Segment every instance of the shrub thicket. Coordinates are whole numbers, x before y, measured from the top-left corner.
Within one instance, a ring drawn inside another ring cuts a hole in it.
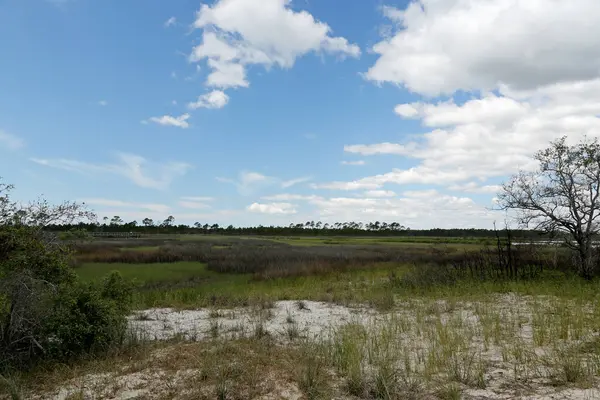
[[[24,368],[41,359],[67,359],[105,350],[123,340],[126,328],[126,315],[129,311],[131,290],[118,273],[114,273],[105,279],[101,285],[85,285],[79,281],[69,264],[71,253],[69,249],[44,233],[36,222],[43,222],[43,218],[52,215],[58,218],[83,216],[79,206],[73,204],[52,208],[43,203],[42,207],[22,209],[8,200],[8,186],[0,186],[0,366],[7,368]],[[36,217],[35,210],[43,210]]]

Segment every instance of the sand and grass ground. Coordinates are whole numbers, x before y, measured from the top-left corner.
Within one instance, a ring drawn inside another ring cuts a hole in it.
[[[43,367],[26,375],[11,377],[10,385],[17,398],[46,399],[459,399],[600,399],[600,284],[563,276],[555,272],[546,272],[534,280],[506,281],[464,281],[459,283],[408,288],[397,283],[416,266],[386,262],[331,272],[260,280],[255,273],[226,273],[208,269],[203,262],[179,262],[161,264],[94,263],[77,266],[77,271],[84,280],[94,281],[115,268],[136,281],[135,311],[130,318],[132,344],[106,357],[68,365]]]

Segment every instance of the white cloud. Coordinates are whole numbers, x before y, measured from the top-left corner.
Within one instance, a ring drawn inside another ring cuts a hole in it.
[[[270,214],[283,214],[287,215],[292,214],[296,214],[297,210],[295,209],[295,205],[290,203],[271,203],[265,204],[257,203],[253,203],[247,207],[247,210],[253,212],[257,213]]]
[[[201,202],[210,202],[215,200],[216,199],[212,197],[200,196],[184,196],[180,198],[182,201]]]
[[[218,109],[222,108],[229,103],[229,96],[224,92],[219,90],[215,90],[211,92],[200,96],[199,96],[197,101],[195,102],[188,103],[188,108],[194,110],[199,108]]]
[[[323,52],[346,56],[357,57],[361,54],[359,47],[350,43],[344,38],[331,36],[331,28],[325,23],[315,20],[313,16],[305,11],[293,11],[290,0],[219,0],[212,5],[202,5],[194,23],[194,27],[203,30],[202,43],[194,48],[189,61],[196,62],[205,59],[212,70],[207,79],[207,86],[226,88],[231,87],[246,87],[250,84],[246,79],[246,67],[250,65],[261,65],[268,69],[275,65],[284,68],[289,68],[293,66],[297,58],[311,52]]]
[[[162,204],[154,204],[134,202],[128,202],[117,200],[106,199],[98,198],[85,198],[83,199],[79,199],[78,201],[82,202],[89,206],[112,207],[123,208],[127,208],[142,209],[147,210],[158,213],[168,213],[172,210],[169,206]]]
[[[439,194],[427,196],[425,191],[418,196],[397,198],[355,198],[339,197],[323,199],[319,198],[310,202],[317,208],[317,219],[325,222],[352,221],[362,222],[383,221],[390,222],[395,221],[415,229],[432,228],[455,228],[460,227],[465,228],[487,226],[502,216],[473,202],[470,198]]]
[[[280,202],[280,201],[285,202],[303,200],[314,200],[320,197],[313,195],[305,195],[293,194],[289,194],[283,193],[285,194],[280,194],[262,197],[262,199],[269,201]]]
[[[243,195],[248,195],[252,193],[261,187],[267,186],[272,184],[276,182],[276,179],[262,174],[257,172],[249,171],[241,171],[237,180],[226,178],[219,177],[215,178],[220,182],[234,184],[237,188],[239,193]]]
[[[343,191],[350,190],[373,189],[378,189],[383,185],[376,183],[362,181],[354,181],[348,182],[336,181],[327,183],[313,184],[310,186],[314,189],[345,190]]]
[[[311,178],[313,177],[301,177],[293,179],[284,181],[281,182],[281,187],[285,189],[285,188],[289,188],[296,185],[307,182],[313,179]]]
[[[378,154],[393,154],[404,155],[409,154],[411,150],[402,145],[393,143],[386,143],[388,142],[371,145],[350,145],[344,146],[344,151],[350,153],[360,154],[366,156]]]
[[[448,187],[449,190],[456,191],[471,193],[490,194],[494,194],[499,193],[502,187],[499,185],[482,185],[475,182],[467,182],[469,183],[458,185],[452,185]]]
[[[492,90],[502,83],[514,88],[533,88],[559,82],[587,80],[597,77],[600,66],[600,2],[592,0],[553,1],[550,6],[547,1],[468,0],[412,0],[404,10],[386,8],[383,13],[399,26],[393,36],[385,38],[372,48],[379,58],[366,74],[367,78],[374,81],[406,85],[410,90],[427,95],[450,94],[457,90]]]
[[[149,121],[160,125],[167,126],[172,126],[181,128],[185,129],[189,127],[189,123],[187,121],[190,117],[190,115],[186,113],[182,115],[177,117],[166,115],[159,117],[150,117]]]
[[[25,143],[23,139],[13,134],[0,130],[0,147],[4,147],[10,150],[16,150],[24,147]]]
[[[184,208],[191,209],[202,209],[211,208],[211,206],[197,201],[190,201],[182,200],[178,202],[178,205]]]
[[[460,104],[448,101],[415,104],[414,108],[419,113],[412,118],[420,119],[423,126],[429,129],[416,140],[401,144],[387,143],[351,145],[345,147],[345,151],[363,155],[392,154],[416,160],[418,165],[406,170],[395,170],[386,174],[361,179],[348,183],[337,183],[336,187],[362,188],[373,183],[415,183],[445,185],[461,191],[476,193],[495,193],[498,186],[467,183],[474,180],[482,182],[491,178],[503,179],[521,169],[528,170],[537,167],[531,157],[536,151],[546,147],[550,141],[564,135],[574,142],[584,137],[600,137],[600,78],[589,81],[570,83],[559,83],[525,91],[516,91],[503,88],[500,94],[488,94],[479,98],[475,97]]]
[[[394,191],[386,190],[372,190],[364,192],[364,196],[368,198],[385,198],[396,197],[397,195]]]
[[[170,162],[161,164],[148,162],[146,159],[138,155],[126,153],[116,153],[118,162],[111,164],[94,164],[75,160],[65,159],[44,159],[34,158],[30,159],[37,164],[59,169],[86,174],[103,173],[108,173],[118,175],[124,177],[140,187],[163,190],[167,189],[175,177],[184,176],[191,167],[189,164],[181,162]]]
[[[424,190],[415,190],[403,191],[402,195],[409,198],[428,198],[440,195],[438,191],[434,189],[426,189]]]
[[[421,104],[419,103],[414,103],[412,104],[401,104],[397,105],[394,109],[394,112],[398,115],[404,118],[409,119],[413,118],[418,117],[420,109]]]
[[[172,16],[166,21],[165,21],[164,25],[165,27],[169,27],[176,24],[176,17]]]
[[[448,182],[453,182],[462,181],[473,175],[483,175],[483,172],[462,170],[463,169],[447,170],[443,170],[431,168],[423,166],[418,166],[407,170],[395,169],[390,172],[378,175],[363,178],[348,182],[334,182],[312,185],[313,188],[318,189],[345,190],[345,191],[358,190],[380,189],[386,184],[442,184]]]
[[[284,188],[289,188],[302,183],[310,181],[312,177],[303,177],[287,180],[282,180],[278,178],[264,175],[258,172],[246,171],[241,171],[237,180],[228,178],[218,177],[216,179],[221,182],[233,184],[237,187],[240,194],[248,195],[261,188],[277,184]]]
[[[108,105],[108,102],[105,100],[101,100],[96,103],[100,106],[104,107]]]
[[[362,166],[366,164],[364,160],[359,160],[355,161],[342,161],[341,164],[344,165],[358,166]]]

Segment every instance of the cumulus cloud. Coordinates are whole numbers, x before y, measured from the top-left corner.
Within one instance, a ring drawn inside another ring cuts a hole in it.
[[[229,103],[229,96],[224,92],[220,90],[215,90],[200,96],[199,97],[196,102],[188,103],[188,108],[194,110],[199,108],[218,109],[222,108]]]
[[[396,197],[397,195],[394,191],[386,190],[372,190],[364,192],[364,196],[368,198],[385,198]]]
[[[360,53],[359,46],[349,43],[346,38],[331,36],[332,30],[327,24],[316,20],[311,14],[305,11],[293,11],[290,0],[219,0],[212,5],[202,5],[196,17],[194,27],[202,30],[202,43],[194,48],[189,58],[193,63],[206,59],[209,67],[212,71],[209,75],[206,82],[208,86],[224,88],[233,87],[247,87],[249,84],[246,78],[246,67],[250,65],[261,65],[267,69],[275,65],[285,69],[293,66],[297,58],[311,52],[321,52],[345,56],[358,57]]]
[[[452,185],[448,187],[449,190],[456,191],[471,193],[486,194],[495,194],[501,192],[501,185],[482,185],[475,182],[469,182],[464,184],[458,185]]]
[[[492,90],[502,84],[514,89],[530,89],[562,82],[589,80],[597,77],[600,68],[600,3],[595,0],[553,1],[551,6],[545,1],[465,0],[412,0],[405,9],[384,8],[384,15],[397,25],[395,32],[371,48],[379,57],[366,74],[367,79],[377,82],[387,82],[405,86],[412,91],[428,95],[451,94],[458,90]]]
[[[25,146],[24,140],[17,136],[13,134],[0,130],[0,147],[4,147],[10,150],[16,150],[21,148]]]
[[[287,215],[292,214],[296,214],[297,210],[295,209],[295,205],[290,203],[271,203],[265,204],[257,203],[253,203],[247,207],[247,210],[253,212],[257,213],[270,214],[283,214]]]
[[[469,100],[460,104],[450,101],[419,104],[417,117],[425,128],[431,128],[417,140],[402,144],[383,143],[346,146],[345,151],[364,155],[391,154],[416,159],[420,164],[410,170],[398,170],[375,177],[369,177],[358,180],[358,184],[383,183],[426,183],[444,185],[453,185],[470,180],[500,179],[521,169],[530,170],[537,167],[531,156],[534,152],[547,146],[550,141],[566,134],[571,141],[576,141],[584,137],[599,137],[600,131],[600,79],[583,82],[555,84],[527,92],[507,92],[502,95],[489,95]],[[496,190],[494,186],[479,189],[464,186],[464,191],[484,193]]]
[[[167,189],[175,178],[185,175],[192,165],[182,162],[176,162],[158,163],[150,162],[143,157],[138,155],[127,153],[116,153],[117,162],[110,164],[96,164],[70,159],[48,159],[32,158],[31,161],[44,166],[85,174],[106,173],[122,176],[140,187],[163,190]]]
[[[190,115],[186,113],[182,115],[177,117],[166,115],[159,117],[151,117],[148,121],[164,126],[170,126],[177,127],[185,129],[189,127],[189,123],[187,121],[190,117]]]
[[[407,184],[439,184],[449,182],[463,181],[470,176],[483,176],[484,172],[473,171],[460,169],[450,170],[443,170],[422,166],[406,169],[408,170],[395,169],[387,173],[371,176],[348,182],[335,182],[316,184],[311,187],[318,189],[343,190],[345,191],[358,190],[380,189],[386,184],[396,184],[400,185]]]

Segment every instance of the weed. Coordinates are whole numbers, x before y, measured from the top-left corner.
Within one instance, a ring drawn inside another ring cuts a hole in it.
[[[314,400],[324,398],[327,392],[326,376],[322,358],[320,354],[320,349],[313,345],[307,344],[303,350],[303,359],[299,374],[300,374],[298,380],[299,386],[306,396],[308,400]]]
[[[300,337],[300,331],[298,327],[295,323],[291,323],[286,326],[286,335],[289,340],[292,341]]]
[[[66,396],[65,400],[85,400],[85,394],[83,390],[79,390],[79,391],[74,392]]]
[[[289,324],[294,324],[295,322],[295,320],[290,310],[287,310],[286,317],[286,323]]]
[[[224,379],[219,379],[215,387],[216,394],[216,398],[219,400],[226,400],[228,397],[229,391],[229,387],[228,382]]]
[[[436,395],[441,400],[460,400],[462,395],[462,391],[460,387],[456,384],[449,384],[437,390]]]
[[[555,366],[559,380],[568,383],[579,383],[588,378],[586,367],[586,363],[584,362],[583,357],[571,348],[557,348],[552,364]]]
[[[0,375],[0,389],[4,389],[5,392],[9,395],[11,400],[19,400],[23,399],[20,386],[17,379],[12,377],[5,377],[2,375]]]
[[[296,302],[296,307],[297,305],[298,310],[306,310],[310,311],[307,305],[303,300],[300,300]]]
[[[216,320],[211,320],[210,323],[209,328],[209,332],[212,339],[215,339],[219,337],[220,329],[220,325],[218,321]]]

